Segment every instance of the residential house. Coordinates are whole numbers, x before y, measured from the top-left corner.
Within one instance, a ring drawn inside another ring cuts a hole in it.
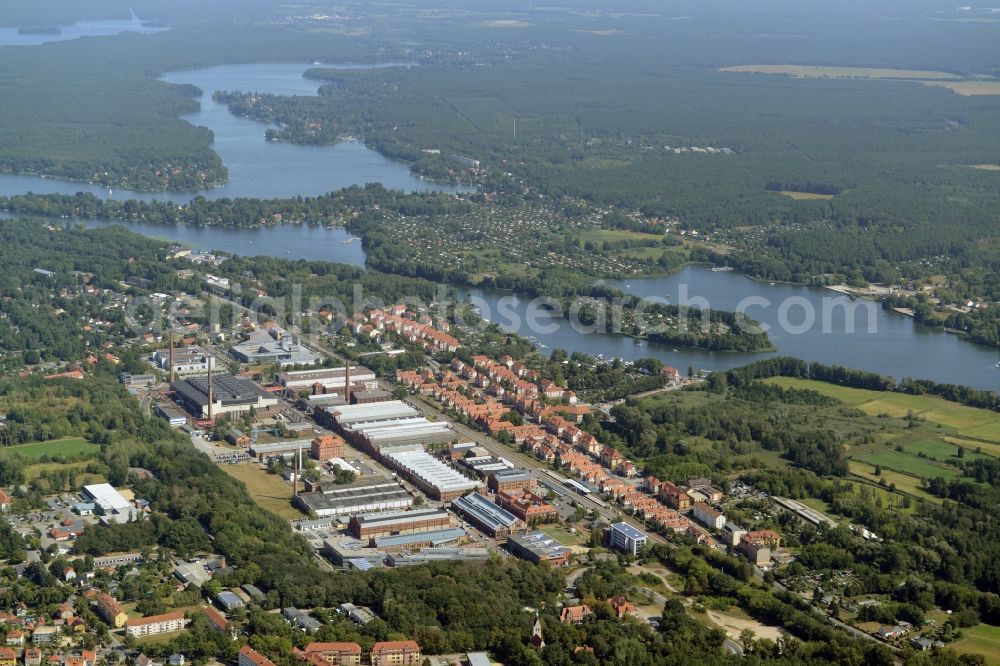
[[[560,622],[568,624],[579,624],[592,615],[592,609],[586,605],[576,605],[574,606],[564,606],[560,612]]]
[[[636,609],[635,604],[631,602],[623,595],[617,595],[608,599],[608,603],[612,606],[618,618],[620,619],[629,614],[635,613]]]
[[[373,645],[370,656],[372,666],[418,666],[422,661],[421,649],[415,641],[409,640],[400,641],[378,642]]]
[[[248,645],[244,645],[240,650],[238,654],[238,666],[275,666],[271,660],[257,652]]]
[[[303,650],[294,649],[293,654],[299,659],[318,666],[329,664],[336,666],[355,666],[361,663],[361,654],[362,650],[359,644],[351,642],[315,642],[307,644]]]

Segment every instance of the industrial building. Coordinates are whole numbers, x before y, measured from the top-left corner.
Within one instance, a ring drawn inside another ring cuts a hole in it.
[[[535,486],[536,482],[531,472],[527,470],[518,468],[512,468],[495,471],[489,474],[488,481],[488,487],[492,492],[509,491],[520,489],[532,490]]]
[[[455,499],[451,508],[462,515],[479,529],[495,538],[503,539],[513,532],[523,527],[524,523],[514,515],[498,506],[485,497],[477,493]]]
[[[312,439],[310,453],[313,458],[321,462],[334,458],[341,458],[344,454],[345,441],[340,437],[332,434],[325,434]]]
[[[187,422],[187,417],[183,412],[172,406],[164,404],[157,404],[156,409],[156,414],[167,421],[172,427],[179,427],[185,425]]]
[[[612,548],[636,555],[645,547],[647,540],[646,534],[640,530],[624,522],[619,522],[611,525],[609,533],[609,544]]]
[[[481,484],[464,476],[432,456],[422,449],[414,450],[397,450],[385,451],[383,458],[384,462],[407,476],[411,481],[432,498],[442,501],[450,501],[478,488]]]
[[[401,550],[412,550],[431,547],[435,548],[464,542],[468,537],[468,533],[459,526],[445,529],[422,532],[375,537],[373,541],[375,548],[384,552],[391,552]]]
[[[207,376],[194,376],[174,382],[171,386],[176,401],[199,418],[214,418],[227,414],[240,414],[252,410],[263,410],[278,404],[278,398],[265,391],[251,380],[226,374],[213,375],[211,385],[212,405],[209,409],[209,382]]]
[[[130,502],[121,495],[114,487],[107,483],[89,485],[83,486],[83,493],[86,498],[95,504],[98,513],[104,515],[126,510],[132,506]]]
[[[172,360],[170,350],[166,349],[154,351],[150,358],[151,363],[162,370],[169,373],[172,366],[175,378],[191,375],[206,374],[211,370],[216,370],[216,362],[213,356],[203,349],[192,346],[190,347],[173,349]]]
[[[261,462],[274,458],[292,459],[301,452],[306,456],[310,452],[312,444],[312,440],[306,439],[299,439],[268,443],[253,443],[248,451]]]
[[[347,373],[345,367],[283,372],[276,376],[278,384],[292,392],[298,393],[304,391],[309,391],[315,395],[336,393],[342,396],[346,394],[346,387]],[[363,366],[350,366],[350,382],[353,390],[372,390],[378,388],[377,378],[373,371]]]
[[[379,456],[384,449],[402,447],[421,448],[427,445],[446,443],[456,440],[458,436],[447,422],[432,422],[421,416],[407,418],[357,422],[345,427],[345,436],[360,446]],[[358,406],[373,407],[383,403],[372,403]]]
[[[352,567],[359,570],[367,570],[378,567],[382,567],[386,557],[386,552],[368,547],[352,537],[332,537],[324,540],[320,552],[335,564],[339,566]]]
[[[320,491],[298,494],[295,498],[295,504],[303,510],[319,517],[327,517],[407,508],[413,505],[413,497],[395,481],[383,480],[374,482],[370,481],[345,487],[341,486],[323,487]]]
[[[340,427],[346,428],[355,423],[367,421],[374,421],[405,418],[419,416],[419,411],[402,401],[387,401],[380,403],[353,405],[347,405],[330,410],[329,415]]]
[[[256,364],[278,364],[282,367],[293,365],[312,365],[319,361],[320,357],[302,344],[300,338],[285,332],[275,330],[271,332],[263,331],[252,334],[249,339],[244,342],[234,345],[231,350],[233,356],[243,363]]]
[[[507,547],[513,554],[535,564],[547,562],[553,566],[562,566],[568,562],[572,553],[571,549],[562,545],[556,540],[542,532],[534,532],[526,534],[512,535],[508,538]]]
[[[459,459],[457,463],[474,473],[480,478],[485,479],[492,473],[512,468],[513,466],[508,460],[491,455],[486,456],[468,457]]]
[[[338,430],[351,443],[378,456],[384,448],[407,446],[415,449],[425,445],[454,442],[458,437],[447,422],[432,422],[421,416],[417,410],[401,401],[390,400],[371,403],[320,408],[315,413],[318,424]]]
[[[369,514],[356,515],[351,518],[349,524],[349,530],[352,535],[363,542],[381,536],[408,534],[422,532],[450,527],[452,523],[451,515],[443,509],[426,508],[407,511],[393,511]]]
[[[83,495],[88,501],[94,504],[94,509],[104,523],[125,523],[136,519],[141,513],[131,502],[124,497],[110,484],[104,483],[84,486]]]
[[[404,551],[397,553],[391,553],[386,556],[386,563],[392,567],[412,566],[429,564],[434,562],[449,561],[485,561],[489,559],[489,551],[485,548],[424,548],[418,552]]]

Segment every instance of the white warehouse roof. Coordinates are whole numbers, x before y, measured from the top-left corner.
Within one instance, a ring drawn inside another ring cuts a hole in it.
[[[389,451],[386,456],[402,469],[406,470],[429,485],[437,488],[443,492],[474,490],[480,485],[477,481],[473,481],[444,464],[423,450],[415,450],[411,451]]]

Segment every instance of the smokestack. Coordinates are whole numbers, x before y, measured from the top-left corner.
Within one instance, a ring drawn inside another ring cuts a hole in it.
[[[351,392],[350,369],[350,361],[348,360],[345,365],[345,400],[347,404],[351,404]]]
[[[214,400],[212,378],[212,364],[208,364],[208,419],[213,421],[213,406]]]
[[[169,331],[168,344],[168,362],[169,366],[168,370],[169,376],[169,382],[171,385],[174,381],[174,353],[173,330]]]
[[[297,454],[294,461],[293,468],[292,484],[293,488],[293,497],[297,497],[298,481],[302,463],[301,460],[302,450],[301,446],[297,448]]]

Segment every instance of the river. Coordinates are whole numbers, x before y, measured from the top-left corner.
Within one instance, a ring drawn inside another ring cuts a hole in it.
[[[642,297],[665,297],[674,304],[700,297],[715,309],[733,310],[748,296],[759,300],[746,314],[770,327],[769,334],[780,352],[807,360],[871,370],[900,378],[909,376],[996,390],[1000,383],[999,352],[915,323],[912,319],[864,302],[847,300],[826,289],[757,283],[733,272],[712,272],[701,266],[688,266],[670,277],[612,282],[614,286]],[[192,83],[204,91],[201,110],[186,119],[215,131],[215,147],[230,170],[230,184],[204,193],[208,197],[316,195],[354,184],[377,181],[404,190],[441,189],[438,185],[414,177],[405,164],[390,160],[356,142],[328,148],[264,142],[262,124],[232,116],[224,106],[211,101],[212,90],[238,89],[296,95],[316,95],[317,83],[301,78],[306,64],[266,64],[217,67],[195,71],[170,73],[162,78],[171,83]],[[336,261],[363,267],[364,255],[360,241],[343,243],[350,238],[344,230],[292,225],[254,229],[204,228],[131,225],[138,232],[199,248],[220,250],[238,254]],[[680,369],[719,370],[738,366],[773,354],[705,352],[639,342],[625,336],[580,333],[564,322],[550,332],[527,326],[528,303],[503,293],[460,288],[461,295],[477,297],[485,314],[498,323],[509,323],[499,309],[503,298],[521,323],[513,329],[537,340],[545,349],[560,348],[627,360],[652,355]],[[0,176],[0,193],[90,191],[107,197],[105,189],[41,178]],[[838,298],[855,313],[854,332],[847,332],[844,307],[832,307],[832,316],[823,315]],[[816,322],[801,332],[795,331],[807,309],[815,314]],[[186,201],[191,195],[160,194],[138,197]],[[135,197],[135,193],[116,191],[111,196],[124,199]],[[104,227],[107,223],[91,221],[85,224]]]

